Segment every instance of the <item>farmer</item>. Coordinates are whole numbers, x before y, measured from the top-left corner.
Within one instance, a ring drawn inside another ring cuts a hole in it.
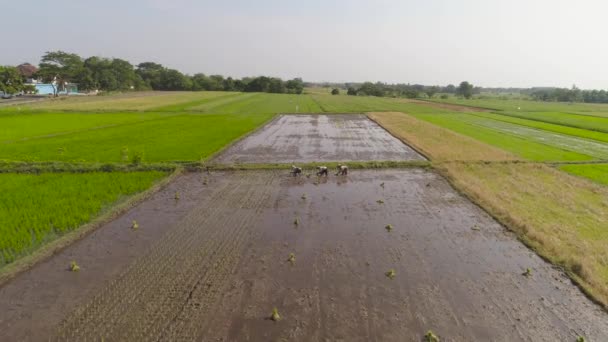
[[[292,165],[292,169],[291,173],[292,173],[294,177],[297,176],[301,175],[302,173],[302,169],[299,167],[294,166],[296,165]]]
[[[317,176],[328,176],[328,168],[325,166],[319,166],[317,167],[318,173],[317,171]]]
[[[337,167],[337,171],[336,175],[339,175],[344,176],[348,174],[348,166],[344,165],[338,165]]]

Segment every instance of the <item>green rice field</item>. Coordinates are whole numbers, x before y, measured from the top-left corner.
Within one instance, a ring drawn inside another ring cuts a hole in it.
[[[89,221],[114,204],[148,188],[154,183],[165,176],[165,172],[152,171],[148,172],[116,173],[58,174],[29,175],[25,174],[0,174],[0,267],[31,251],[42,244],[70,231]]]

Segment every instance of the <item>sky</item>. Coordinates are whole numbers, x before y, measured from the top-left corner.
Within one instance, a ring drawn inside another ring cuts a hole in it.
[[[354,82],[373,81],[435,85],[457,84],[464,80],[485,87],[577,86],[584,89],[608,89],[608,45],[606,41],[608,0],[373,0],[224,0],[220,1],[194,0],[30,0],[26,1],[0,0],[0,65],[16,65],[26,61],[36,65],[46,51],[62,50],[88,57],[93,55],[126,59],[133,63],[153,61],[189,74],[201,72],[236,77],[266,75],[288,79],[301,76],[305,81],[328,82]]]

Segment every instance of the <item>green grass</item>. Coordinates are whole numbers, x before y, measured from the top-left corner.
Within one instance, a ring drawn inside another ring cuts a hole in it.
[[[156,108],[171,110],[177,108],[181,105],[187,106],[216,97],[222,97],[230,94],[226,92],[169,92],[151,91],[149,92],[135,92],[116,95],[98,96],[62,97],[57,99],[49,100],[27,105],[22,107],[26,110],[43,111],[91,111],[95,112],[116,111],[150,111]],[[4,109],[10,111],[16,109],[12,107]]]
[[[499,113],[501,114],[526,119],[566,126],[601,132],[608,132],[608,117],[603,117],[588,115],[573,114],[558,112],[528,112],[507,111]]]
[[[84,224],[121,199],[146,189],[156,181],[167,175],[165,172],[151,171],[149,172],[115,173],[59,174],[26,175],[22,174],[0,174],[0,267],[15,260],[16,258],[32,251],[41,245]]]
[[[322,111],[318,104],[314,101],[310,95],[304,94],[299,95],[291,94],[244,93],[241,93],[236,96],[219,99],[195,106],[187,108],[188,111],[193,111],[216,114],[265,114],[288,113],[318,113]]]
[[[533,131],[525,126],[514,125],[507,128],[503,127],[506,124],[496,120],[487,119],[480,116],[462,113],[446,114],[414,115],[415,117],[473,138],[510,152],[523,158],[535,161],[581,161],[594,159],[594,157],[583,153],[577,148],[578,152],[571,150],[566,150],[561,146],[555,146],[546,141],[540,142],[547,134],[539,130]],[[537,134],[536,141],[528,134]],[[556,144],[559,142],[552,142]]]
[[[129,162],[136,154],[143,154],[143,162],[190,161],[203,159],[244,134],[252,130],[271,118],[273,115],[185,115],[169,116],[137,123],[121,125],[98,130],[82,131],[56,136],[0,144],[0,155],[4,160],[23,161],[102,162]]]
[[[608,164],[596,164],[576,165],[564,165],[560,166],[560,169],[567,172],[577,176],[583,177],[594,181],[601,184],[608,185]]]
[[[0,116],[0,143],[23,139],[29,139],[51,135],[55,135],[102,128],[146,121],[164,117],[170,114],[144,113],[44,113],[33,114],[30,112],[7,112]]]
[[[496,99],[472,99],[468,100],[455,98],[443,99],[436,98],[432,101],[471,106],[498,110],[505,111],[534,112],[551,112],[574,113],[595,115],[608,117],[608,104],[576,103],[552,102],[545,102],[529,100],[524,100],[510,99],[506,100]]]
[[[584,129],[566,126],[533,120],[529,120],[502,114],[503,113],[494,113],[480,112],[471,114],[473,115],[511,123],[540,129],[548,131],[570,135],[583,138],[595,140],[608,143],[608,134],[606,133]]]

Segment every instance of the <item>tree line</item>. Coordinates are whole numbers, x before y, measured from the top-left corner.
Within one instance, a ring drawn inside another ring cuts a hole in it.
[[[378,82],[374,83],[370,82],[360,83],[362,84],[349,83],[345,84],[347,91],[347,95],[352,95],[386,97],[394,97],[417,98],[425,97],[432,98],[437,94],[454,94],[469,99],[475,94],[480,93],[482,88],[478,87],[474,87],[471,83],[464,81],[457,86],[451,84],[446,86],[427,86],[416,84],[390,84]]]
[[[574,85],[571,89],[565,88],[536,88],[530,91],[529,94],[532,98],[538,101],[565,102],[575,102],[598,103],[608,103],[608,91],[602,90],[581,90]]]
[[[23,90],[24,82],[27,77],[32,77],[46,83],[56,84],[56,93],[63,90],[71,83],[77,83],[80,90],[87,91],[97,90],[106,91],[149,90],[184,91],[192,90],[257,92],[302,94],[304,87],[304,83],[301,78],[284,81],[279,78],[262,76],[237,79],[220,75],[207,75],[200,73],[188,75],[154,62],[147,62],[141,63],[136,66],[125,60],[117,58],[104,58],[96,56],[83,58],[76,54],[59,51],[51,51],[42,56],[39,66],[31,75],[25,75],[16,67],[0,67],[0,89],[6,92],[15,93]]]

